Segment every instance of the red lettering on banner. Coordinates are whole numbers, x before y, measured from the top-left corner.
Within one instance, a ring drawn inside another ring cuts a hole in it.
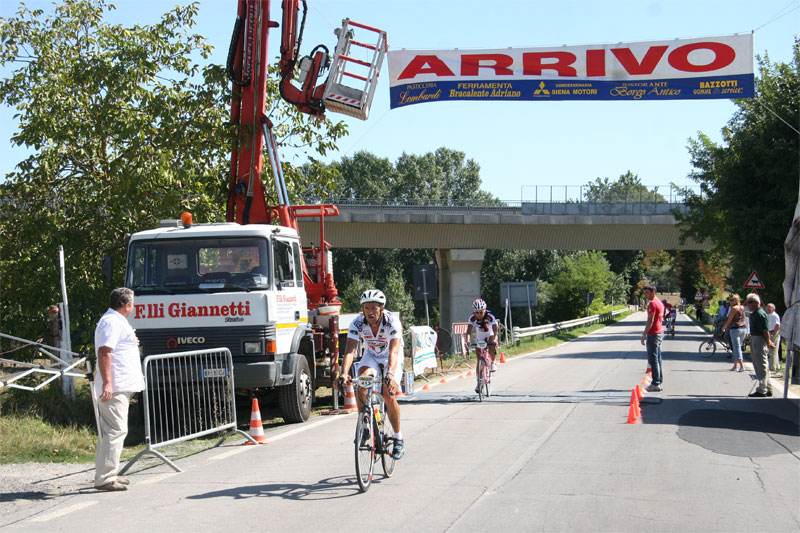
[[[716,42],[700,42],[680,46],[668,54],[667,60],[670,66],[676,70],[684,72],[709,72],[722,69],[733,63],[736,57],[736,50],[727,44]],[[545,52],[522,52],[523,76],[541,76],[544,71],[555,71],[558,77],[578,77],[578,72],[574,65],[578,59],[574,53],[565,51],[549,51]],[[656,45],[648,48],[641,59],[638,59],[630,48],[611,48],[610,50],[616,61],[629,75],[651,75],[662,61],[668,49],[667,45]],[[494,76],[513,76],[514,57],[506,54],[486,53],[488,54],[463,54],[460,58],[460,76],[479,76],[480,69],[491,69]],[[408,64],[399,76],[397,80],[412,79],[421,75],[431,74],[440,77],[455,77],[454,72],[436,55],[416,55]],[[605,49],[590,49],[585,51],[586,77],[599,77],[606,76],[606,63],[607,55]],[[690,61],[689,55],[696,50],[708,50],[714,54],[714,59],[709,63],[700,65]]]
[[[553,51],[555,52],[535,52],[523,53],[523,74],[528,75],[541,76],[543,70],[556,70],[559,76],[568,77],[576,77],[577,73],[576,69],[570,66],[577,60],[576,56],[569,52]],[[548,64],[542,62],[548,58],[556,61]]]
[[[466,76],[477,76],[480,68],[489,68],[494,70],[494,74],[498,76],[503,75],[514,75],[513,70],[509,68],[513,63],[513,58],[504,54],[466,54],[461,56],[461,75]],[[493,62],[493,64],[481,64],[482,61]]]
[[[605,50],[602,49],[598,50],[586,50],[586,73],[588,77],[597,76],[606,76],[605,61]]]
[[[444,62],[435,55],[417,55],[408,65],[399,76],[399,80],[413,78],[418,75],[423,74],[434,74],[438,76],[456,76],[447,66]]]
[[[722,43],[710,42],[703,42],[699,43],[688,44],[675,49],[669,54],[668,61],[671,66],[676,69],[687,72],[709,72],[715,70],[721,69],[731,64],[735,59],[736,55],[735,50],[731,47]],[[699,49],[706,49],[712,51],[715,55],[715,60],[706,65],[697,65],[690,63],[688,57],[691,52]]]
[[[640,63],[629,48],[623,48],[611,49],[612,53],[627,72],[632,75],[652,74],[652,73],[660,61],[668,47],[666,46],[653,46],[648,49]]]

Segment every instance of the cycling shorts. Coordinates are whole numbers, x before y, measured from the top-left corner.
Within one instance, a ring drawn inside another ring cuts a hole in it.
[[[380,369],[379,364],[383,364],[385,373],[386,372],[392,371],[392,376],[395,382],[400,386],[402,375],[402,357],[398,356],[394,370],[386,368],[389,359],[377,359],[371,351],[367,350],[364,353],[359,363],[359,373],[363,367],[368,367],[374,369],[376,375],[380,375]]]

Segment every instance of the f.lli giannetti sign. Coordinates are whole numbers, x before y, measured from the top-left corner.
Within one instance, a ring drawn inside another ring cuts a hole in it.
[[[521,49],[423,51],[402,49],[388,52],[391,102],[392,108],[427,102],[453,100],[541,101],[552,100],[651,100],[733,98],[754,97],[753,42],[752,34],[645,42]]]

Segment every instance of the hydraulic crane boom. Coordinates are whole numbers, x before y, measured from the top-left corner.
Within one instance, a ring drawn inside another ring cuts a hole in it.
[[[335,301],[337,292],[334,285],[327,252],[330,246],[324,239],[324,217],[338,215],[338,209],[332,205],[296,206],[291,205],[270,120],[265,111],[268,73],[268,38],[270,29],[280,27],[277,22],[270,20],[270,0],[239,0],[237,16],[228,56],[227,71],[233,85],[231,116],[233,139],[226,220],[242,224],[271,223],[277,218],[279,224],[297,230],[297,217],[319,217],[321,247],[305,249],[315,260],[317,266],[310,277],[306,265],[302,263],[310,306]],[[338,40],[333,58],[325,45],[317,45],[307,57],[299,57],[307,10],[306,0],[282,0],[279,91],[283,99],[311,116],[323,118],[327,109],[363,119],[367,118],[381,65],[387,46],[385,32],[347,19],[335,30]],[[268,205],[263,180],[263,150],[266,146],[275,186],[276,206]],[[355,29],[377,37],[374,43],[355,40]],[[360,83],[360,87],[351,87],[344,83],[345,76]],[[347,70],[347,66],[368,69],[361,74]],[[321,74],[330,68],[326,82],[318,83]],[[356,56],[356,51],[365,51],[368,57],[363,59]]]

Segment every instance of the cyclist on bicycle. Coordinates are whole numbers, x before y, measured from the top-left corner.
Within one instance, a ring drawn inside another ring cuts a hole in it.
[[[666,299],[662,299],[662,303],[664,306],[664,312],[663,321],[666,329],[674,331],[674,327],[677,314],[676,310]]]
[[[496,344],[499,324],[493,314],[487,310],[487,305],[485,301],[479,298],[473,302],[473,314],[469,317],[466,335],[468,342],[470,341],[473,328],[474,326],[476,332],[475,337],[475,342],[486,341],[491,359],[491,372],[496,371]],[[480,356],[480,353],[476,346],[476,376],[479,375],[479,370],[477,360]]]
[[[400,409],[395,395],[400,391],[400,381],[403,369],[402,340],[402,327],[398,317],[385,309],[386,299],[384,293],[379,290],[371,289],[361,294],[362,313],[350,323],[342,368],[342,374],[347,380],[360,339],[365,348],[358,368],[358,375],[379,375],[381,364],[385,370],[383,396],[390,421],[395,432],[393,436],[394,442],[392,457],[397,460],[404,456],[404,443],[400,427],[401,422]],[[366,390],[359,389],[357,396],[357,404],[360,411],[366,400]]]

